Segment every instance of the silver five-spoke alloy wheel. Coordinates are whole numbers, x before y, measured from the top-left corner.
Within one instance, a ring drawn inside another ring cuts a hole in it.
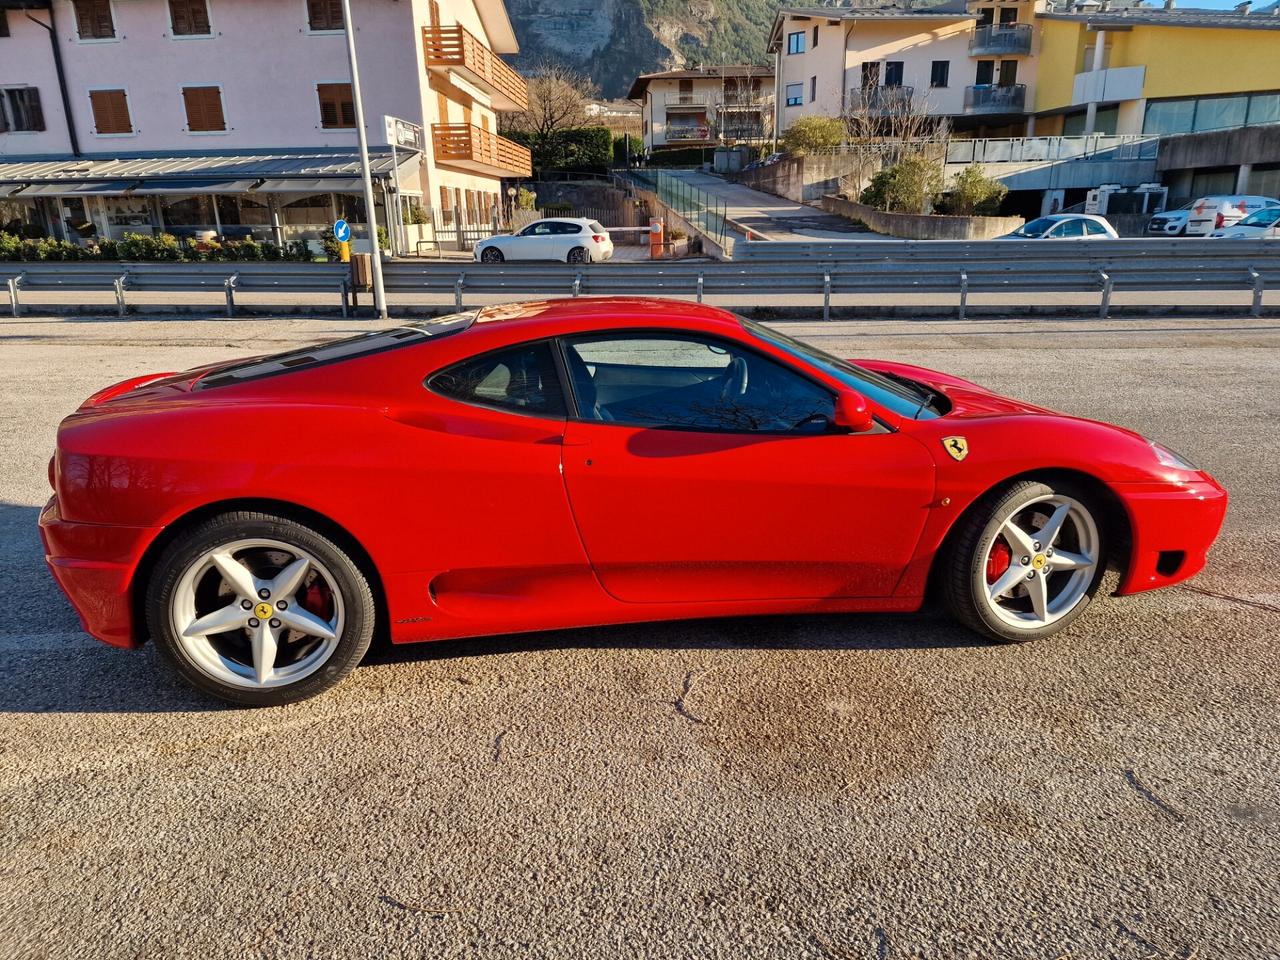
[[[203,552],[185,569],[171,594],[169,614],[174,637],[194,665],[213,680],[240,688],[265,689],[293,684],[318,672],[333,655],[343,634],[344,612],[342,593],[333,574],[315,556],[297,546],[274,539],[251,538],[233,541]]]
[[[1100,557],[1101,544],[1097,525],[1087,506],[1072,497],[1053,493],[1018,502],[1004,511],[983,563],[975,569],[975,592],[984,599],[989,611],[1010,627],[1020,630],[1041,630],[1066,616],[1086,597],[1093,582]]]

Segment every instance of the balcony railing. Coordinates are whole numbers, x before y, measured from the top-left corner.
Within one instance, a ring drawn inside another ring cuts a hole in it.
[[[852,111],[862,110],[874,114],[904,113],[910,110],[915,88],[908,86],[868,86],[850,90],[849,106]]]
[[[531,152],[522,146],[475,125],[463,124],[433,124],[432,129],[435,163],[461,168],[496,177],[527,177],[532,175]]]
[[[773,94],[762,92],[729,92],[725,93],[719,102],[722,107],[726,109],[737,110],[764,109],[773,107]]]
[[[686,142],[707,141],[711,139],[710,127],[706,125],[683,125],[673,126],[669,124],[666,131],[665,139],[669,142]]]
[[[492,95],[494,109],[518,112],[528,108],[528,94],[525,80],[480,40],[460,25],[446,26],[428,26],[423,28],[424,55],[428,69],[445,70],[457,70],[470,80],[482,86]]]
[[[664,97],[664,104],[667,109],[694,108],[708,107],[712,100],[711,92],[706,91],[686,92],[667,93]]]
[[[1013,24],[993,24],[976,27],[969,44],[970,56],[989,55],[1025,55],[1031,52],[1033,29],[1032,24],[1015,23]]]
[[[965,114],[989,114],[998,115],[1023,113],[1025,109],[1026,87],[1023,83],[1009,85],[972,85],[965,88],[964,109]]]

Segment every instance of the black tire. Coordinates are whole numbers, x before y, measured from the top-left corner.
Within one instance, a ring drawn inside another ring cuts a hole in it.
[[[956,524],[938,557],[941,566],[938,579],[943,600],[952,616],[962,625],[984,637],[1001,643],[1020,643],[1034,641],[1060,632],[1081,616],[1090,603],[1100,584],[1106,567],[1106,531],[1102,506],[1090,492],[1068,483],[1055,482],[1051,485],[1033,480],[1022,480],[990,492],[974,504]],[[979,584],[984,583],[986,559],[998,534],[1002,519],[1021,502],[1055,494],[1077,500],[1095,519],[1099,539],[1098,556],[1091,581],[1084,593],[1071,609],[1049,624],[1036,628],[1020,628],[1009,625],[990,610],[984,597],[978,595]]]
[[[588,251],[582,247],[575,247],[568,252],[567,259],[567,263],[582,264],[590,262],[590,257]]]
[[[504,263],[505,257],[502,251],[495,247],[488,247],[481,251],[480,261],[486,263]]]
[[[200,691],[234,705],[248,707],[284,705],[313,697],[338,684],[360,661],[371,643],[375,622],[375,601],[366,575],[341,547],[314,529],[290,519],[266,513],[239,511],[215,516],[181,535],[158,558],[147,585],[145,603],[147,628],[161,654],[184,680]],[[284,686],[255,689],[222,682],[200,668],[180,643],[169,613],[174,591],[187,568],[210,549],[242,539],[272,539],[300,547],[325,566],[342,595],[344,618],[336,649],[315,672]]]

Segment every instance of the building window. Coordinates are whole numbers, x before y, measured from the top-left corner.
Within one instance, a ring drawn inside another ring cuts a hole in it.
[[[317,86],[321,117],[321,127],[326,128],[354,128],[356,124],[352,92],[350,83],[322,83]]]
[[[786,106],[798,106],[803,104],[803,84],[799,83],[788,83],[785,88]]]
[[[816,100],[817,75],[811,76],[809,86],[809,101],[812,102]]]
[[[933,61],[931,67],[931,75],[930,86],[934,88],[946,88],[949,84],[949,70],[950,62],[945,61]]]
[[[901,61],[887,61],[884,66],[884,86],[889,87],[901,87],[903,83],[904,73],[904,63]]]
[[[43,131],[46,129],[38,89],[33,87],[20,87],[0,90],[0,132],[6,131],[25,132]]]
[[[206,0],[168,0],[172,35],[177,36],[208,36],[212,34]]]
[[[341,0],[307,0],[308,27],[312,32],[329,32],[342,31],[344,27]]]
[[[793,32],[788,34],[788,55],[801,54],[805,51],[805,36],[803,31]]]
[[[90,92],[91,105],[94,123],[94,132],[98,135],[118,135],[134,133],[131,121],[126,91],[121,89],[114,90],[94,90]]]
[[[111,39],[116,36],[110,0],[73,0],[78,35],[80,40]]]
[[[1147,104],[1142,133],[1163,135],[1233,128],[1280,122],[1280,92],[1262,92],[1260,93],[1153,101]]]
[[[975,85],[982,86],[993,84],[995,73],[995,60],[979,60],[976,65],[975,74]]]
[[[7,10],[3,8],[0,8],[0,38],[10,37],[10,33],[7,18]]]
[[[812,39],[811,44],[812,48],[816,48],[819,40],[819,26],[815,24],[812,30]]]
[[[182,93],[187,119],[187,128],[189,132],[224,132],[226,127],[220,88],[216,86],[183,87]]]

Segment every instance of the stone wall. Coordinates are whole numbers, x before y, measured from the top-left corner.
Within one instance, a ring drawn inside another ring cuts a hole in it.
[[[952,216],[887,213],[873,207],[831,195],[822,197],[822,207],[826,212],[862,221],[875,232],[906,239],[925,240],[979,240],[990,239],[1010,232],[1025,223],[1020,217]]]

